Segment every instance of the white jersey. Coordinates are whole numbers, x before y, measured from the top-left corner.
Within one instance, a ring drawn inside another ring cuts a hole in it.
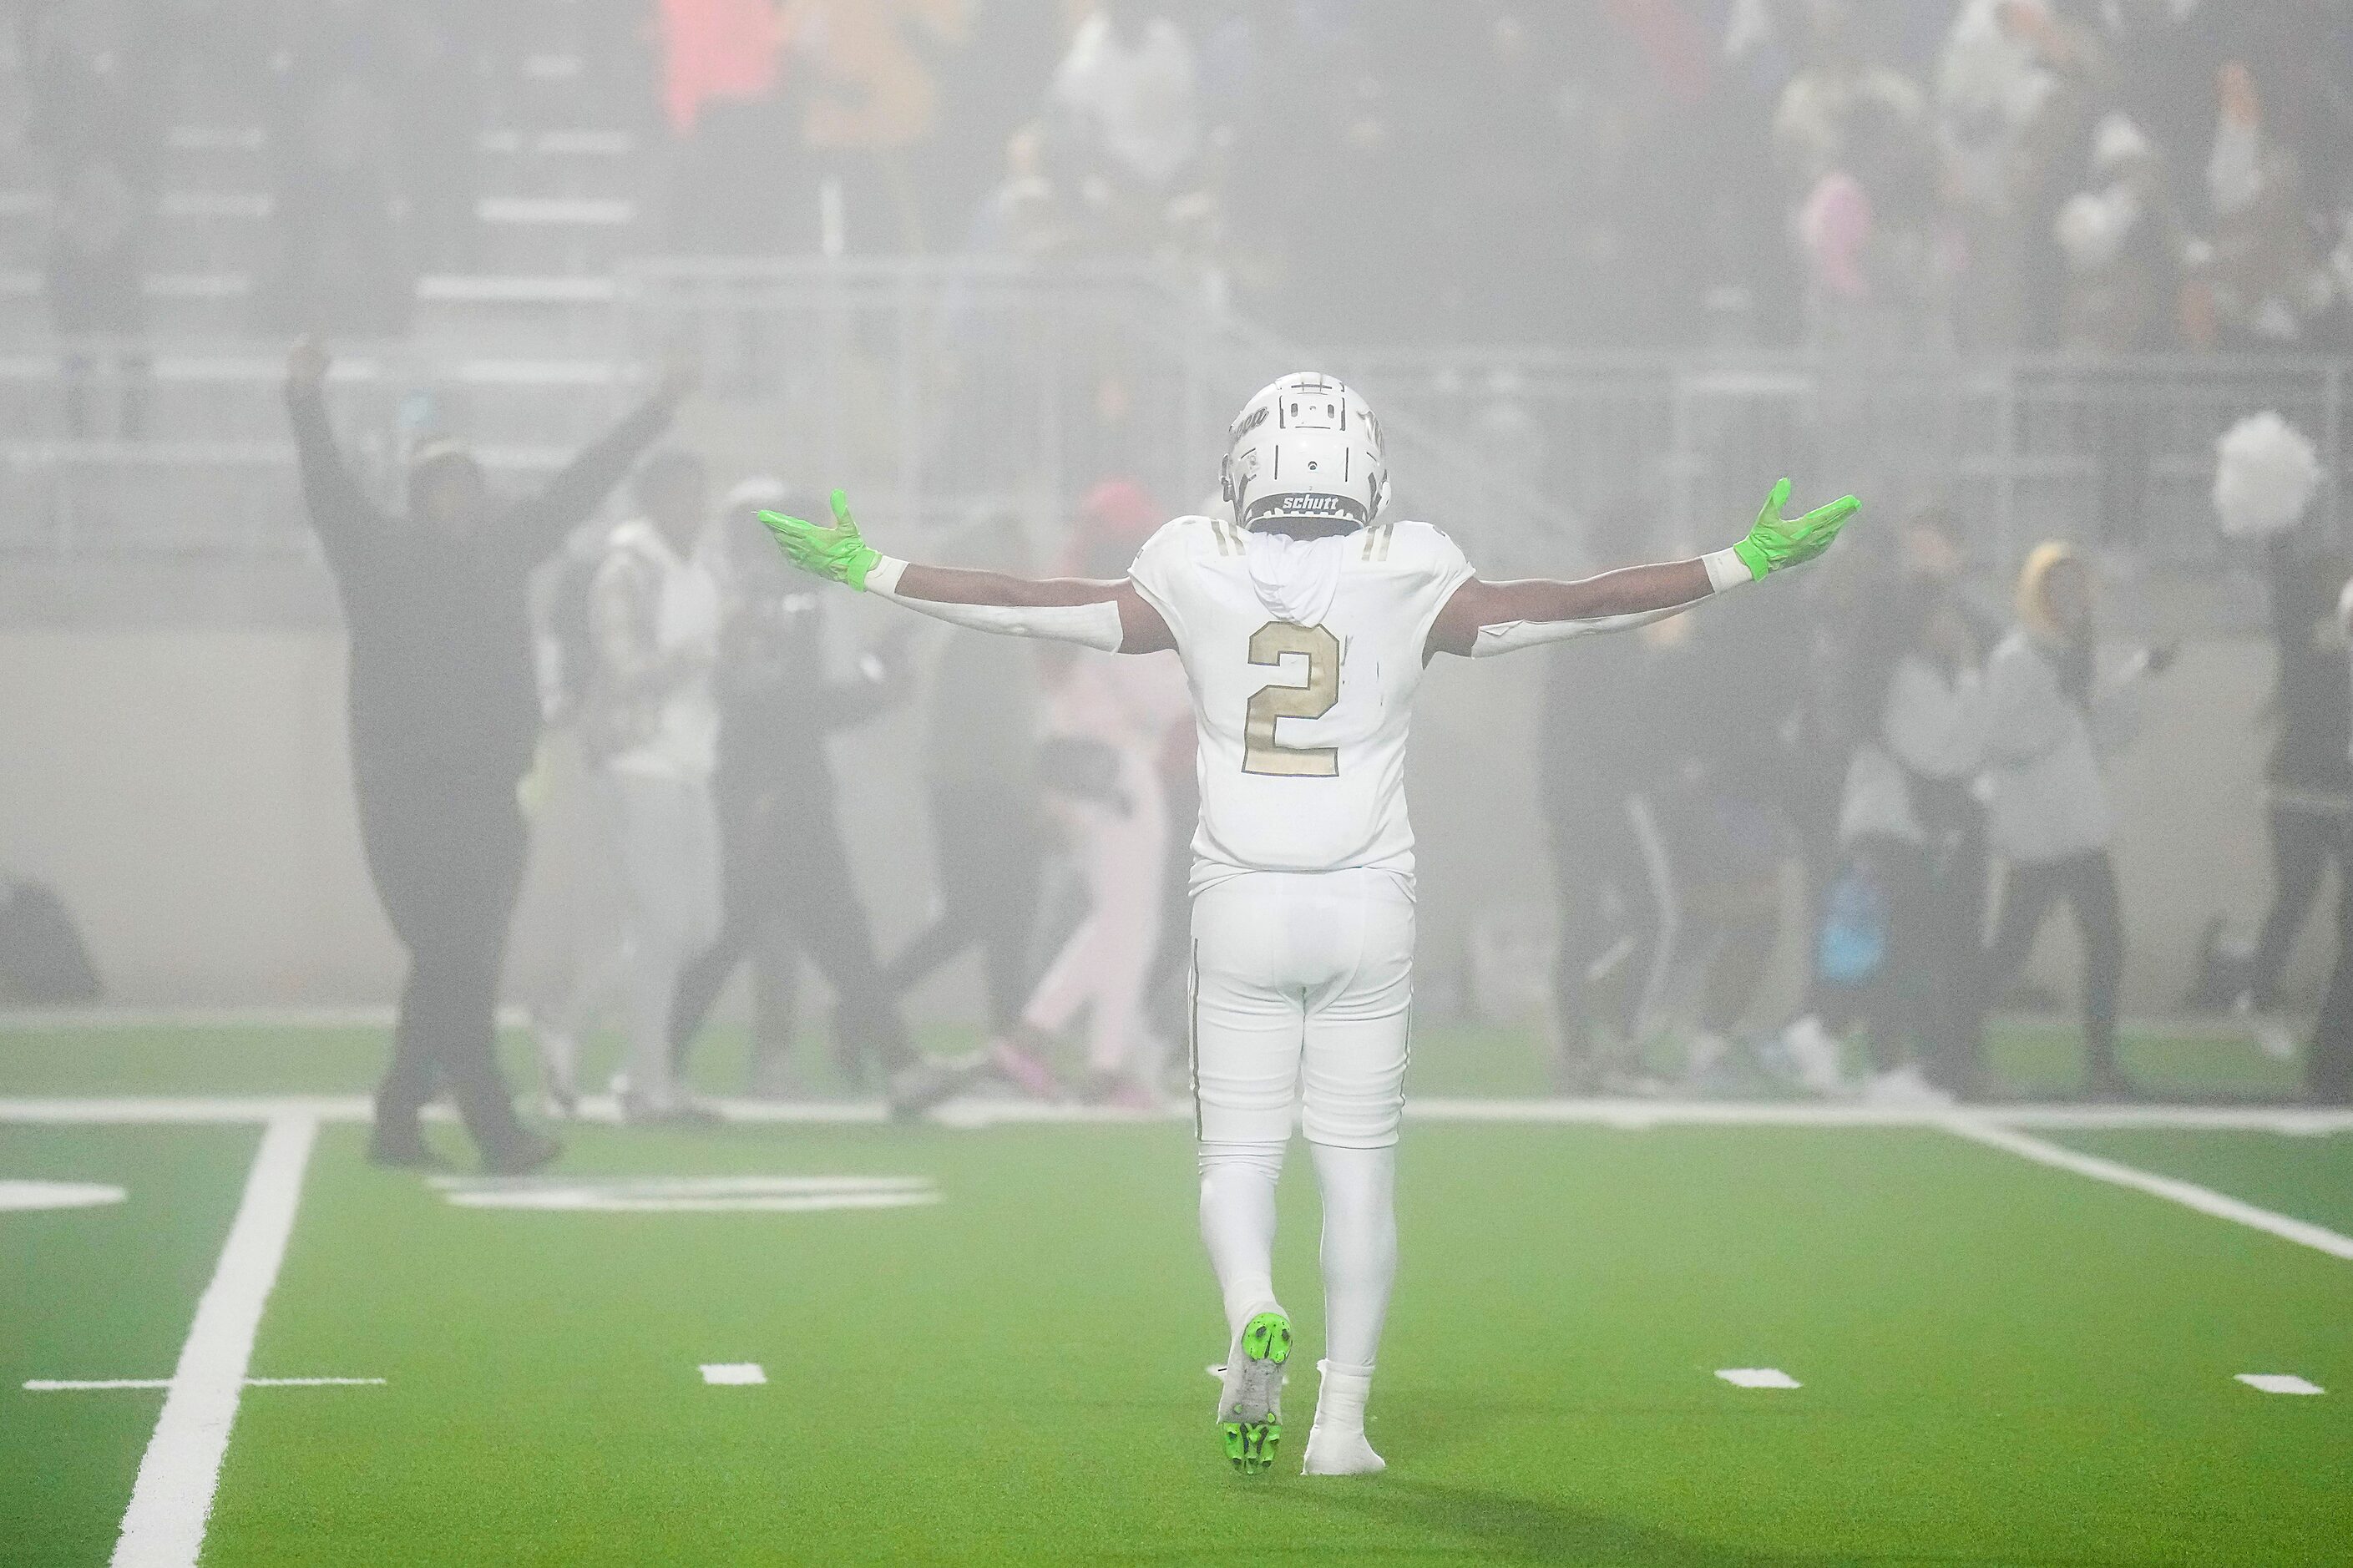
[[[1242,533],[1231,522],[1194,515],[1166,523],[1144,546],[1129,574],[1136,588],[1166,621],[1187,673],[1198,723],[1200,817],[1195,838],[1194,890],[1243,871],[1322,871],[1376,867],[1411,879],[1413,841],[1402,782],[1413,700],[1423,674],[1425,646],[1437,614],[1473,572],[1460,549],[1439,529],[1416,521],[1378,523],[1345,539],[1342,570],[1322,624],[1308,626],[1274,617],[1252,585]]]

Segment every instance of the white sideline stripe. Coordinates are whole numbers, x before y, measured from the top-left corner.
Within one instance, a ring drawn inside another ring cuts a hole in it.
[[[765,1385],[767,1381],[763,1365],[757,1363],[705,1363],[698,1368],[705,1384],[738,1386]]]
[[[1944,1125],[1957,1135],[2044,1165],[2153,1195],[2211,1216],[2232,1221],[2342,1259],[2353,1260],[2353,1238],[2312,1223],[2273,1212],[2189,1182],[2152,1173],[2116,1162],[2084,1153],[1973,1117],[1951,1117]]]
[[[247,1378],[255,1338],[290,1236],[318,1123],[309,1116],[285,1115],[269,1121],[215,1274],[200,1300],[161,1414],[142,1458],[111,1560],[116,1568],[195,1568],[225,1454]]]
[[[1957,1118],[1951,1110],[1888,1108],[1815,1102],[1433,1099],[1408,1103],[1406,1116],[1416,1122],[1602,1126],[1629,1131],[1667,1127],[1948,1129]],[[34,1096],[0,1099],[0,1122],[112,1125],[152,1123],[254,1123],[297,1115],[322,1122],[366,1122],[372,1116],[371,1101],[364,1095],[332,1096]],[[2020,1104],[1968,1111],[1959,1118],[1976,1125],[2056,1130],[2244,1131],[2301,1135],[2353,1133],[2353,1110],[2292,1106],[2147,1104],[2108,1106]],[[929,1121],[957,1129],[1042,1124],[1163,1124],[1190,1120],[1183,1106],[1151,1111],[965,1097],[939,1109]],[[752,1124],[877,1124],[888,1120],[887,1109],[877,1100],[797,1102],[723,1099],[714,1102],[727,1121]],[[582,1121],[618,1121],[617,1103],[607,1095],[582,1100]]]
[[[921,1176],[803,1175],[670,1176],[479,1176],[443,1174],[427,1177],[428,1186],[455,1193],[511,1193],[590,1188],[625,1196],[694,1196],[805,1194],[854,1192],[931,1190],[934,1179]]]
[[[84,1007],[0,1008],[0,1033],[137,1029],[185,1030],[221,1028],[393,1027],[397,1010],[390,1005],[269,1007],[132,1007],[104,1005]],[[497,1019],[501,1027],[518,1028],[529,1026],[528,1009],[509,1005],[500,1007]],[[283,374],[272,361],[270,374]]]
[[[41,1379],[27,1380],[22,1386],[26,1392],[64,1392],[169,1389],[175,1386],[173,1378],[79,1380]],[[299,1377],[291,1378],[245,1378],[244,1387],[298,1387],[385,1386],[387,1380],[382,1377]]]
[[[1776,1368],[1735,1368],[1719,1370],[1714,1375],[1736,1387],[1745,1389],[1796,1389],[1802,1386],[1799,1382],[1783,1371]]]

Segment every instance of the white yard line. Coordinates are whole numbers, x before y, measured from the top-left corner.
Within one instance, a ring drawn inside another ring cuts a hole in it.
[[[26,1392],[79,1392],[126,1390],[162,1390],[174,1388],[174,1380],[167,1378],[148,1379],[32,1379],[21,1384]],[[243,1381],[246,1387],[315,1387],[385,1386],[387,1380],[382,1377],[297,1377],[290,1378],[248,1378]]]
[[[269,1121],[216,1271],[201,1300],[153,1434],[142,1458],[111,1562],[118,1568],[195,1568],[263,1311],[282,1264],[319,1123],[309,1116],[283,1115]]]
[[[1954,1134],[2050,1167],[2153,1195],[2211,1216],[2232,1221],[2342,1259],[2353,1260],[2353,1238],[2317,1225],[2270,1211],[2192,1183],[2151,1173],[2063,1147],[1975,1116],[1954,1116],[1942,1124]]]

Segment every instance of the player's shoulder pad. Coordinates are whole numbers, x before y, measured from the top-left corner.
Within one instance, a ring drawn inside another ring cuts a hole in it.
[[[1420,571],[1440,575],[1452,575],[1468,567],[1467,557],[1449,534],[1432,523],[1410,519],[1377,521],[1358,533],[1364,542],[1359,552],[1364,560],[1408,571]]]
[[[1205,515],[1190,514],[1172,519],[1159,528],[1140,546],[1135,561],[1139,569],[1155,563],[1172,563],[1177,560],[1243,554],[1241,531],[1229,521]]]

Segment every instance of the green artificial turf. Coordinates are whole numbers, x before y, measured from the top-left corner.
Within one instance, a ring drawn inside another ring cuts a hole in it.
[[[2288,1215],[2353,1236],[2353,1131],[2319,1136],[2288,1136],[2253,1131],[2150,1129],[2110,1130],[2072,1130],[2049,1135],[2053,1141],[2156,1173],[2181,1178]]]
[[[164,1398],[161,1392],[27,1393],[26,1380],[162,1378],[172,1374],[199,1295],[211,1276],[259,1139],[255,1129],[228,1126],[77,1128],[0,1125],[0,1178],[102,1184],[125,1189],[124,1203],[95,1208],[0,1213],[0,1564],[101,1563],[110,1556],[138,1463]]]
[[[2265,1397],[2231,1381],[2238,1372],[2285,1371],[2353,1388],[2353,1272],[2334,1258],[1928,1131],[1418,1128],[1403,1152],[1405,1261],[1370,1427],[1394,1469],[1369,1481],[1233,1477],[1210,1422],[1223,1332],[1193,1230],[1189,1148],[1174,1128],[1034,1128],[975,1134],[859,1129],[670,1140],[584,1132],[568,1169],[932,1175],[944,1194],[934,1208],[795,1215],[615,1215],[457,1210],[415,1182],[362,1167],[356,1129],[327,1134],[257,1365],[391,1379],[386,1388],[248,1394],[209,1537],[208,1563],[2319,1563],[2353,1535],[2353,1500],[2328,1456],[2353,1452],[2353,1413],[2343,1400]],[[1290,1183],[1280,1270],[1303,1336],[1290,1420],[1303,1429],[1320,1344],[1311,1195]],[[766,1386],[705,1387],[697,1364],[758,1361]],[[1743,1392],[1714,1372],[1778,1366],[1803,1388]]]
[[[206,1534],[206,1564],[1319,1563],[2334,1563],[2353,1531],[2353,1263],[1928,1129],[1414,1125],[1400,1153],[1402,1267],[1369,1427],[1393,1468],[1382,1478],[1312,1481],[1297,1476],[1323,1342],[1314,1193],[1303,1149],[1285,1184],[1278,1279],[1298,1327],[1282,1468],[1261,1479],[1231,1474],[1211,1420],[1224,1330],[1196,1231],[1188,1130],[1176,1123],[993,1127],[738,1126],[702,1134],[575,1126],[562,1174],[917,1176],[937,1184],[933,1206],[802,1214],[605,1214],[458,1208],[420,1178],[366,1166],[362,1126],[324,1127],[252,1363],[256,1375],[385,1377],[385,1387],[248,1389]],[[0,1218],[0,1564],[104,1562],[161,1394],[25,1394],[24,1378],[166,1375],[220,1248],[256,1142],[251,1128],[0,1126],[0,1175],[119,1183],[125,1205]],[[0,1094],[359,1089],[375,1072],[382,1036],[366,1030],[0,1034]],[[2036,1135],[2353,1231],[2353,1137],[2137,1130]],[[1463,1028],[1417,1042],[1417,1089],[1463,1094],[1539,1081],[1526,1036]],[[2134,1066],[2242,1068],[2227,1042],[2140,1041]],[[2073,1046],[2015,1031],[1998,1048],[2057,1081]],[[2331,1390],[2320,1399],[2261,1394],[2233,1381],[2239,1373],[2295,1373]],[[765,1385],[707,1387],[698,1365],[758,1362]],[[1741,1391],[1715,1372],[1778,1367],[1802,1388]]]
[[[0,1027],[0,1095],[364,1093],[374,1086],[388,1049],[388,1031],[381,1028],[208,1024],[197,1026]],[[2293,1094],[2300,1078],[2296,1064],[2266,1058],[2251,1040],[2221,1025],[2211,1033],[2124,1033],[2118,1048],[2125,1069],[2153,1097],[2275,1099]],[[1419,1096],[1534,1097],[1551,1094],[1543,1047],[1532,1030],[1469,1024],[1417,1024],[1410,1091]],[[2081,1045],[2074,1030],[2039,1023],[1998,1022],[1989,1033],[1987,1058],[1993,1083],[2002,1099],[2028,1099],[2072,1093],[2081,1077]],[[692,1081],[706,1093],[735,1094],[745,1089],[748,1038],[743,1027],[723,1026],[710,1029],[692,1058]],[[795,1049],[801,1078],[811,1093],[829,1099],[853,1094],[820,1042],[806,1033]],[[618,1038],[606,1034],[586,1042],[581,1077],[585,1088],[599,1089],[619,1057]],[[510,1080],[527,1092],[537,1082],[529,1037],[511,1028],[501,1038]],[[967,1050],[979,1042],[969,1029],[944,1026],[923,1031],[920,1044],[937,1054]],[[1759,1078],[1730,1086],[1737,1094],[1787,1094],[1786,1088]],[[1670,1076],[1680,1068],[1680,1052],[1662,1047],[1655,1068]],[[1075,1046],[1067,1065],[1077,1074]]]

